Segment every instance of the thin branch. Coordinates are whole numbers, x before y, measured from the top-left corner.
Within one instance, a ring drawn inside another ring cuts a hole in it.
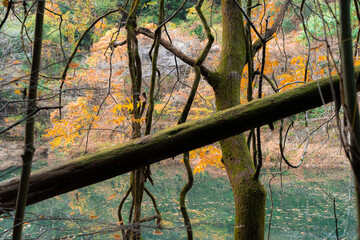
[[[160,44],[165,48],[172,53],[177,57],[187,64],[193,67],[195,66],[195,59],[192,58],[185,54],[180,50],[173,45],[168,41],[162,38],[160,40]],[[217,83],[217,73],[213,72],[204,66],[200,65],[201,73],[206,79],[211,86],[215,86]],[[135,34],[142,34],[148,37],[153,39],[155,38],[155,34],[147,28],[139,27],[137,29]],[[114,47],[119,46],[124,44],[124,40],[120,42],[114,42],[113,45]]]
[[[153,195],[145,186],[144,189],[144,190],[151,200],[153,204],[153,205],[158,217],[156,218],[157,220],[157,225],[158,229],[162,229],[163,228],[161,222],[162,219],[161,214],[158,208],[155,197]]]
[[[336,199],[337,198],[333,197],[333,209],[334,213],[335,227],[337,240],[339,240],[339,234],[338,223],[338,219],[336,211]]]
[[[171,16],[161,23],[159,23],[159,25],[155,31],[156,31],[162,27],[167,23],[173,19],[180,11],[185,5],[186,4],[188,0],[184,0],[182,4],[180,6]]]
[[[121,215],[123,205],[128,197],[130,193],[132,190],[133,185],[131,181],[131,184],[126,192],[124,196],[120,202],[118,209],[118,217],[119,223],[120,225],[124,225],[123,219],[122,217],[122,213]],[[122,233],[124,240],[126,234],[124,229],[122,229]]]
[[[8,18],[10,11],[12,7],[13,1],[11,0],[8,2],[8,4],[7,8],[6,13],[3,20],[0,22],[0,29],[2,28]]]
[[[149,135],[151,131],[153,114],[155,98],[154,100],[155,85],[156,77],[158,71],[157,70],[157,63],[159,51],[161,35],[162,28],[161,27],[162,22],[163,24],[164,18],[164,0],[160,0],[159,5],[159,17],[158,21],[160,26],[155,30],[154,42],[152,46],[150,52],[154,47],[154,53],[152,57],[151,58],[151,53],[148,54],[150,55],[152,62],[152,68],[150,84],[149,101],[149,105],[148,110],[146,116],[146,124],[145,135]]]
[[[84,32],[81,36],[76,45],[72,53],[68,59],[62,74],[61,79],[61,83],[59,89],[59,106],[63,105],[62,104],[62,100],[61,95],[62,90],[70,64],[74,58],[77,52],[80,45],[87,34],[97,23],[98,22],[102,19],[113,13],[120,12],[121,12],[125,15],[128,15],[127,10],[126,12],[123,8],[119,7],[119,8],[112,10],[109,11],[103,15],[97,18]],[[61,110],[59,111],[60,117],[61,120]]]
[[[256,127],[257,139],[257,147],[258,159],[255,173],[254,174],[254,178],[258,180],[262,166],[262,159],[261,140],[261,134],[260,127],[258,127],[257,129]],[[266,42],[263,43],[262,61],[260,75],[258,93],[258,99],[262,98],[262,85],[264,70],[265,66],[266,54]],[[267,19],[266,21],[265,34],[266,35],[268,23]]]
[[[252,46],[254,51],[253,52],[254,55],[263,45],[262,39],[266,41],[269,41],[273,36],[281,25],[287,9],[290,4],[293,1],[291,0],[286,0],[286,1],[282,6],[279,13],[277,15],[272,26],[266,31],[265,35],[255,41],[255,42]]]
[[[201,73],[200,66],[205,60],[211,48],[214,38],[212,34],[209,26],[201,10],[202,5],[204,0],[199,0],[199,1],[195,8],[200,18],[205,30],[207,35],[208,41],[205,47],[195,62],[195,67],[194,65],[195,73],[195,79],[192,86],[191,91],[178,122],[179,125],[185,122],[188,116],[192,104],[198,88],[201,77]],[[188,179],[188,181],[183,187],[180,194],[180,209],[183,217],[186,230],[187,234],[187,240],[193,240],[193,233],[191,225],[190,219],[187,212],[185,200],[187,192],[192,188],[194,180],[192,170],[190,165],[190,161],[189,152],[185,152],[183,155],[184,159],[184,164],[186,168]]]
[[[25,139],[24,143],[25,145],[23,155],[21,155],[23,164],[20,179],[20,183],[18,187],[18,191],[15,209],[13,236],[13,240],[21,240],[24,220],[25,210],[28,197],[28,193],[30,181],[31,167],[35,150],[34,144],[35,124],[34,112],[39,111],[37,104],[37,93],[39,76],[39,72],[41,61],[41,53],[43,33],[44,12],[45,4],[45,0],[39,1],[37,3],[37,7],[35,21],[35,31],[33,53],[32,57],[31,72],[29,86],[29,91],[27,109],[27,117],[25,127]]]
[[[266,42],[265,38],[263,38],[256,28],[252,22],[250,18],[237,0],[234,0],[237,5],[242,13],[245,17],[247,21],[247,24],[251,24],[250,25],[253,29],[256,34],[259,38],[262,43]]]
[[[25,121],[36,114],[38,112],[41,110],[45,110],[56,109],[62,108],[62,106],[56,106],[54,107],[38,107],[32,112],[25,117],[15,123],[4,129],[0,131],[0,134],[2,134],[8,131],[21,123]]]

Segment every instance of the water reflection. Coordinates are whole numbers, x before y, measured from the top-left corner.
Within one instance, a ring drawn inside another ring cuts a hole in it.
[[[356,215],[351,177],[349,169],[334,169],[326,171],[314,170],[292,170],[272,179],[274,172],[279,170],[265,170],[261,180],[267,188],[266,217],[266,239],[271,216],[270,239],[336,239],[336,233],[334,207],[335,200],[339,239],[356,239]],[[118,230],[117,209],[120,201],[128,187],[128,176],[122,176],[39,203],[28,208],[27,221],[25,228],[25,238],[46,239],[68,237],[72,239],[120,239],[121,234]],[[192,221],[195,239],[233,239],[234,203],[230,186],[224,174],[214,174],[202,173],[195,175],[195,183],[187,198],[188,211]],[[183,221],[178,207],[179,203],[179,193],[186,180],[185,174],[180,170],[182,166],[173,166],[155,165],[152,170],[155,187],[148,185],[149,190],[155,195],[163,218],[164,229],[156,233],[155,222],[145,223],[142,229],[144,239],[186,239],[186,234],[183,227]],[[12,218],[7,218],[3,216],[0,220],[1,232],[0,239],[7,239],[10,235],[6,230],[11,228]],[[151,216],[155,214],[149,197],[145,197],[145,204],[143,208],[143,217]],[[131,208],[128,200],[125,204],[125,209]],[[271,179],[271,193],[268,187]],[[124,216],[128,216],[128,212],[124,211]]]
[[[293,170],[283,177],[283,184],[278,180],[272,183],[273,192],[272,197],[274,206],[271,221],[271,239],[336,239],[336,228],[335,213],[337,220],[337,228],[339,239],[356,239],[356,215],[352,181],[349,169],[333,169],[328,171],[314,170],[299,170]],[[271,196],[268,196],[267,207],[267,218],[269,221],[271,209]],[[263,178],[268,183],[270,179],[269,175]]]

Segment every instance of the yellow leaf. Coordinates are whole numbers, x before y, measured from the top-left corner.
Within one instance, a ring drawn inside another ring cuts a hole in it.
[[[8,0],[3,0],[3,4],[6,8],[8,5]]]
[[[98,129],[99,128],[101,127],[96,123],[94,121],[93,126],[93,127]]]
[[[115,192],[113,195],[108,198],[108,200],[110,200],[114,198],[117,194]]]
[[[92,219],[97,219],[99,217],[97,216],[93,215],[88,218]]]
[[[22,95],[21,91],[18,89],[17,88],[14,92],[15,94]]]
[[[58,146],[61,142],[61,138],[60,137],[56,137],[51,143],[52,146],[55,147],[53,146]]]

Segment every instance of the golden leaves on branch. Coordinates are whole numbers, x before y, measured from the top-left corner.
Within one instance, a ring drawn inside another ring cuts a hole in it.
[[[224,168],[224,166],[222,162],[221,161],[221,157],[222,157],[220,148],[216,146],[209,145],[192,151],[190,153],[190,159],[192,159],[192,161],[195,161],[194,174],[197,173],[204,171],[205,167],[208,166],[214,166],[218,168]]]

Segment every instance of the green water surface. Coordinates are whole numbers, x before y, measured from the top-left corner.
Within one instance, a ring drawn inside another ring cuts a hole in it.
[[[291,170],[272,178],[279,169],[264,169],[261,179],[267,190],[266,215],[266,230],[265,237],[271,239],[337,239],[337,233],[340,239],[356,239],[356,215],[352,179],[349,169],[315,170]],[[24,229],[25,239],[121,239],[117,215],[118,206],[128,187],[129,175],[124,175],[27,207],[26,224]],[[232,192],[225,174],[218,173],[214,174],[204,173],[195,174],[195,184],[187,196],[187,205],[193,228],[195,239],[233,239],[234,205]],[[143,239],[187,239],[181,214],[179,208],[179,194],[183,185],[186,181],[185,171],[182,165],[169,165],[154,164],[152,170],[155,187],[148,183],[146,185],[156,198],[159,209],[162,215],[164,228],[157,232],[155,221],[142,224],[142,231]],[[0,216],[0,239],[11,239],[12,216]],[[150,200],[146,195],[144,199],[143,216],[147,217],[155,214]],[[123,214],[127,218],[130,205],[130,200],[125,202]],[[336,211],[337,225],[336,229],[334,208]]]

